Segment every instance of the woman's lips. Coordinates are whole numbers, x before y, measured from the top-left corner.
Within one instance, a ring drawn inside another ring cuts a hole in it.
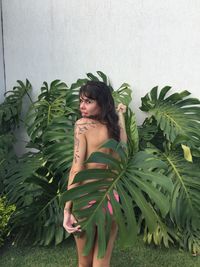
[[[81,112],[82,116],[85,116],[89,113],[84,112]]]

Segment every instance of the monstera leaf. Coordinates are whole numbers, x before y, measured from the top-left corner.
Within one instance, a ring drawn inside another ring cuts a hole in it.
[[[185,249],[187,247],[193,253],[200,253],[200,224],[199,226],[200,218],[200,205],[199,207],[200,199],[200,168],[197,164],[186,161],[181,153],[179,149],[173,150],[169,150],[166,148],[164,153],[155,148],[151,149],[147,149],[147,153],[152,153],[162,160],[166,163],[168,167],[165,172],[165,176],[171,177],[173,184],[173,189],[171,197],[170,206],[170,216],[172,221],[178,228],[181,234],[182,241],[182,245]]]
[[[134,207],[139,208],[144,217],[150,231],[152,232],[156,226],[157,218],[157,208],[163,217],[169,212],[169,200],[160,188],[169,192],[172,190],[172,183],[170,178],[166,177],[159,171],[167,166],[161,161],[143,151],[138,152],[129,158],[123,144],[119,143],[111,139],[102,146],[107,147],[118,153],[118,159],[112,156],[101,152],[94,152],[86,162],[96,162],[108,165],[108,169],[89,169],[81,171],[75,176],[74,183],[80,183],[86,180],[91,180],[89,183],[78,186],[62,194],[61,201],[63,203],[69,200],[73,200],[73,212],[78,219],[87,237],[87,242],[84,251],[87,255],[92,247],[96,228],[99,247],[98,257],[102,257],[105,254],[111,222],[114,219],[118,225],[119,231],[119,241],[122,246],[127,246],[133,243],[137,232],[137,220]],[[148,198],[152,200],[153,206],[148,199]],[[119,203],[117,195],[119,193]]]
[[[137,153],[139,149],[139,139],[138,126],[137,128],[135,113],[129,108],[128,108],[126,113],[125,114],[125,119],[126,131],[128,140],[128,144],[127,149],[128,147],[128,153],[129,155],[133,155],[136,151]]]
[[[10,171],[5,180],[6,195],[10,203],[14,203],[17,208],[12,218],[12,230],[15,234],[15,240],[18,244],[28,240],[35,244],[48,245],[53,242],[57,244],[63,241],[68,235],[67,233],[63,231],[62,220],[63,212],[59,205],[59,198],[60,192],[64,190],[63,186],[66,185],[66,180],[61,171],[59,177],[56,176],[49,167],[47,162],[41,152],[36,153],[28,153],[10,168]]]
[[[5,134],[19,126],[19,117],[21,112],[22,106],[22,101],[25,95],[28,95],[28,91],[30,90],[32,86],[28,80],[27,79],[25,83],[19,80],[17,81],[18,85],[14,86],[12,90],[6,92],[6,97],[4,101],[0,106],[0,134]]]
[[[152,243],[153,243],[158,246],[159,245],[164,244],[164,246],[168,248],[171,245],[169,244],[174,244],[174,240],[179,240],[179,241],[180,243],[180,239],[178,237],[178,235],[172,226],[167,224],[169,215],[168,217],[168,214],[164,219],[159,217],[156,213],[155,216],[157,217],[157,221],[156,226],[153,232],[150,232],[144,220],[144,215],[143,217],[142,213],[139,219],[139,224],[141,232],[143,232],[143,238],[144,242],[149,244]]]
[[[60,80],[56,80],[51,83],[50,88],[49,87],[47,83],[45,81],[41,89],[41,93],[38,97],[38,101],[35,102],[31,107],[28,113],[26,120],[27,127],[27,131],[33,143],[36,140],[41,139],[42,135],[46,128],[51,122],[53,118],[61,116],[65,113],[66,110],[65,105],[65,99],[67,90],[67,86],[65,83],[58,81]]]
[[[147,95],[142,98],[142,106],[139,108],[143,111],[147,112],[156,120],[157,124],[163,132],[167,140],[173,142],[181,138],[181,143],[187,144],[191,148],[199,149],[200,139],[200,101],[195,98],[187,98],[190,94],[187,90],[179,93],[175,93],[167,97],[166,95],[172,87],[167,86],[161,89],[159,96],[158,93],[158,87],[154,87]]]
[[[5,95],[6,96],[4,102],[0,104],[0,191],[2,195],[4,191],[4,185],[3,183],[8,172],[11,166],[16,163],[17,157],[13,148],[16,139],[14,135],[14,131],[16,127],[19,127],[20,117],[22,106],[23,100],[26,95],[28,95],[28,92],[31,88],[31,84],[27,79],[25,83],[21,82],[23,81],[18,80],[16,86],[14,86],[12,91],[7,91]]]
[[[26,179],[33,176],[39,168],[41,168],[45,163],[43,158],[42,153],[30,153],[30,152],[26,154],[11,166],[10,167],[8,174],[7,173],[6,178],[4,181],[6,189],[6,194],[8,199],[10,203],[14,204],[18,207],[26,207],[31,204],[34,200],[34,196],[36,196],[41,193],[38,187],[31,184],[28,185],[26,182]]]
[[[47,128],[43,136],[43,140],[44,148],[43,150],[45,159],[47,160],[50,165],[52,170],[60,172],[64,171],[65,172],[71,166],[73,158],[73,150],[74,136],[73,138],[74,130],[74,120],[70,120],[70,119],[64,116],[63,116],[54,120],[51,125]]]
[[[122,103],[127,106],[129,105],[132,99],[131,96],[132,91],[129,84],[125,83],[123,83],[120,87],[120,88],[114,91],[113,91],[112,95],[115,101],[115,103],[116,105],[120,103]]]

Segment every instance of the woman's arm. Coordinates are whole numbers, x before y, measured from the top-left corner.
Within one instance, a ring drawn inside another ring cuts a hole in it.
[[[124,114],[126,111],[126,106],[121,103],[120,103],[117,108],[117,110],[119,118],[120,135],[120,141],[125,142],[123,143],[127,143],[127,137],[125,123]]]
[[[74,132],[74,150],[73,161],[71,169],[69,175],[68,184],[67,188],[68,190],[77,186],[77,184],[72,184],[75,176],[78,172],[84,169],[84,162],[86,154],[86,141],[84,132],[80,122],[83,119],[81,119],[76,122]],[[70,201],[65,203],[65,209],[71,209],[72,202]]]
[[[74,179],[75,175],[84,168],[84,163],[86,155],[86,140],[84,132],[85,132],[83,126],[79,123],[84,119],[80,119],[76,124],[75,126],[74,133],[74,152],[73,161],[69,176],[68,184],[67,188],[68,190],[77,186],[79,184],[72,184]],[[72,201],[69,201],[65,203],[64,211],[64,215],[63,226],[66,230],[67,232],[72,233],[79,231],[80,231],[80,225],[76,226],[73,224],[77,223],[76,219],[75,218],[71,212],[72,206]]]

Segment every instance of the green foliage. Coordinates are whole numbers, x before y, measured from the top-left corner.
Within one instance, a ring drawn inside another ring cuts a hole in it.
[[[117,222],[119,229],[119,244],[129,247],[134,241],[138,231],[143,232],[145,242],[159,245],[163,243],[168,247],[170,243],[174,243],[195,253],[200,253],[200,230],[198,225],[200,214],[199,204],[200,188],[199,184],[200,142],[199,120],[200,116],[199,100],[188,97],[190,93],[185,91],[165,97],[171,87],[165,86],[158,95],[158,87],[153,88],[142,100],[141,110],[149,113],[143,124],[138,127],[136,123],[135,115],[129,107],[125,115],[128,145],[109,140],[104,146],[108,147],[118,154],[118,158],[98,152],[91,155],[87,162],[98,162],[107,164],[110,168],[102,170],[97,169],[84,170],[76,176],[74,182],[96,178],[96,181],[78,187],[66,192],[67,179],[73,156],[73,135],[75,122],[79,117],[79,99],[78,94],[80,87],[89,80],[95,80],[104,81],[110,88],[116,105],[121,102],[128,106],[131,101],[131,90],[129,85],[125,83],[116,91],[112,86],[108,78],[103,72],[97,71],[97,75],[88,72],[85,78],[79,79],[69,87],[63,82],[56,80],[49,84],[44,82],[37,100],[30,106],[25,123],[30,140],[27,147],[31,150],[18,159],[14,156],[12,145],[15,139],[12,131],[18,124],[22,98],[32,86],[27,80],[25,85],[20,80],[19,83],[6,99],[7,105],[0,106],[0,116],[3,132],[0,132],[0,175],[4,178],[5,190],[9,203],[16,203],[16,210],[12,218],[12,230],[16,237],[16,242],[30,241],[34,244],[47,245],[53,243],[58,244],[68,237],[62,226],[63,212],[62,203],[69,199],[74,200],[73,211],[76,216],[82,220],[81,224],[87,236],[87,243],[84,253],[88,253],[92,247],[94,235],[94,227],[98,226],[99,258],[104,255],[108,239],[108,235],[113,217]],[[95,199],[96,203],[91,208],[81,209],[88,205],[89,201]],[[120,202],[116,201],[115,189],[120,197]],[[111,203],[113,216],[107,211]]]
[[[172,143],[178,141],[175,139],[182,140],[179,142],[187,144],[190,147],[199,150],[200,138],[199,124],[200,122],[200,101],[195,98],[185,98],[191,94],[187,90],[179,93],[175,93],[167,97],[166,96],[167,92],[172,88],[166,85],[161,91],[158,96],[158,87],[154,87],[146,96],[142,98],[142,105],[140,108],[142,111],[149,112],[150,116],[154,118],[156,122],[158,127],[163,131],[164,137]]]
[[[128,144],[127,146],[128,150],[128,154],[130,155],[134,155],[135,152],[138,152],[139,148],[139,137],[138,128],[136,122],[135,114],[133,112],[129,107],[125,115],[126,129],[126,131],[128,139]]]
[[[18,85],[14,87],[12,91],[7,91],[6,93],[7,95],[3,103],[0,104],[0,133],[1,135],[9,132],[13,129],[19,126],[19,117],[21,113],[22,105],[22,103],[23,97],[29,92],[27,91],[31,89],[31,85],[29,81],[27,79],[25,84],[21,81],[18,80]]]
[[[123,83],[118,90],[114,91],[114,89],[112,94],[115,101],[116,105],[120,103],[122,103],[127,106],[129,106],[129,105],[131,101],[131,95],[132,91],[129,84],[125,83]]]
[[[12,91],[7,91],[6,95],[4,102],[0,104],[0,192],[4,191],[3,181],[11,165],[17,161],[17,158],[14,151],[13,146],[15,142],[14,129],[19,126],[20,115],[22,108],[22,103],[24,96],[28,94],[28,92],[31,88],[31,85],[27,79],[25,84],[21,81],[17,81],[18,85],[14,86]]]
[[[15,209],[15,206],[13,205],[8,205],[6,201],[6,197],[4,196],[5,197],[0,197],[0,248],[3,245],[5,240],[9,233],[10,229],[9,225],[8,225],[10,218],[13,213]]]
[[[149,118],[147,118],[139,129],[140,143],[140,148],[146,149],[147,153],[153,154],[167,164],[168,167],[164,173],[166,176],[170,177],[173,183],[173,189],[170,201],[170,211],[165,218],[165,222],[168,226],[167,231],[167,235],[172,238],[183,248],[187,248],[193,253],[199,253],[200,249],[200,226],[199,228],[200,214],[199,204],[200,198],[200,171],[199,167],[200,135],[199,127],[200,123],[200,100],[193,98],[185,98],[191,94],[186,91],[173,94],[165,98],[166,94],[170,89],[168,86],[163,88],[158,96],[157,87],[153,88],[150,93],[145,96],[142,100],[141,110],[149,112]],[[163,222],[158,222],[158,230],[153,235],[145,230],[144,240],[149,243],[153,242],[156,244],[160,244],[162,240],[161,238],[165,231],[161,231]],[[164,244],[168,246],[164,239],[163,240]]]
[[[17,209],[12,220],[13,228],[16,238],[16,242],[22,242],[30,239],[34,244],[47,245],[53,243],[58,244],[68,237],[68,233],[62,228],[63,209],[59,204],[59,198],[61,193],[66,191],[67,177],[73,158],[73,134],[75,121],[79,118],[79,99],[78,95],[80,87],[89,80],[100,80],[106,82],[109,86],[112,92],[114,92],[106,75],[99,71],[97,77],[91,73],[87,73],[87,78],[79,79],[69,87],[65,83],[58,80],[53,81],[50,85],[44,82],[37,100],[31,105],[26,118],[26,122],[27,132],[30,138],[28,145],[30,151],[21,157],[17,164],[13,164],[8,173],[5,182],[7,195],[10,203],[16,203]],[[130,89],[127,84],[121,87],[115,94],[115,98],[126,103],[130,102]]]
[[[17,161],[16,156],[13,150],[13,145],[15,141],[15,138],[13,134],[11,133],[6,134],[0,135],[0,192],[3,192],[4,190],[4,186],[3,181],[9,169],[10,165],[12,165],[13,161]]]
[[[171,150],[164,153],[162,153],[159,151],[155,151],[159,158],[161,158],[168,166],[166,175],[170,177],[174,184],[174,188],[172,193],[171,200],[170,216],[172,220],[178,228],[183,234],[182,238],[183,242],[182,246],[187,246],[194,253],[198,253],[200,250],[200,239],[199,241],[200,233],[200,228],[199,224],[200,218],[200,209],[199,205],[200,199],[200,168],[197,164],[186,161],[183,156],[181,158],[180,152]],[[193,240],[194,244],[191,244],[191,239]],[[191,238],[192,236],[197,238]]]
[[[13,225],[13,229],[16,233],[16,242],[23,242],[27,240],[32,240],[33,244],[48,245],[53,241],[57,244],[69,235],[64,230],[62,226],[62,210],[59,205],[58,200],[60,192],[66,188],[66,178],[69,166],[71,165],[73,149],[73,125],[77,117],[76,111],[77,105],[73,102],[68,106],[76,91],[66,86],[66,84],[56,80],[51,83],[49,87],[45,81],[37,101],[31,105],[26,121],[27,131],[30,137],[29,148],[34,149],[34,152],[29,152],[19,159],[18,165],[13,165],[6,179],[6,190],[10,203],[16,203],[17,209],[12,221]]]

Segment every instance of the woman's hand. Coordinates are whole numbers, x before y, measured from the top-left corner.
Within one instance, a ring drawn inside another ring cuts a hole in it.
[[[77,222],[75,218],[71,212],[69,211],[65,211],[64,209],[64,213],[63,226],[68,233],[82,232],[81,231],[80,225],[76,226],[75,225]]]
[[[125,113],[126,112],[126,108],[127,108],[124,104],[120,103],[119,103],[116,110],[117,110],[118,113]]]

